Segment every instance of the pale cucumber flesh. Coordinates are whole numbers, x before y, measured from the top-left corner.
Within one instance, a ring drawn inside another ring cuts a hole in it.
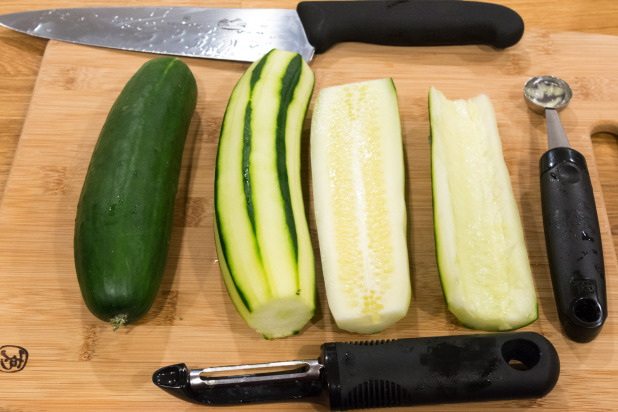
[[[470,328],[489,331],[513,330],[531,324],[538,316],[537,301],[520,216],[502,151],[502,145],[492,104],[487,96],[480,95],[471,99],[450,101],[437,89],[431,88],[429,95],[431,134],[431,163],[436,253],[441,283],[448,308],[462,324]]]
[[[338,327],[351,332],[368,333],[379,332],[404,317],[409,307],[411,295],[406,234],[406,209],[404,195],[403,151],[396,91],[391,78],[331,87],[320,90],[313,112],[311,130],[311,162],[314,204],[325,286],[329,308]]]

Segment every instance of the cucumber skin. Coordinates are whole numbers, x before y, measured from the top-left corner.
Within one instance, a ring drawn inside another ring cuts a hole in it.
[[[74,255],[77,277],[84,302],[92,314],[105,322],[119,316],[125,318],[125,323],[131,323],[143,317],[151,307],[158,292],[167,260],[173,221],[173,214],[185,142],[197,100],[197,84],[189,68],[179,59],[171,57],[159,57],[146,62],[127,83],[110,110],[93,152],[77,207],[74,238]]]

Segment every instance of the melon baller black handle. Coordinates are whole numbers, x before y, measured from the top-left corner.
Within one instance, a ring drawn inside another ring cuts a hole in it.
[[[540,159],[541,189],[542,210],[548,260],[559,318],[566,335],[576,342],[587,342],[595,338],[601,330],[607,316],[607,302],[604,263],[600,230],[592,186],[585,159],[582,154],[568,147],[556,147],[546,152]]]
[[[541,335],[534,332],[513,332],[509,333],[448,336],[348,343],[324,343],[319,359],[312,361],[299,361],[292,369],[272,371],[273,364],[245,365],[241,367],[227,367],[227,371],[236,371],[237,376],[200,377],[205,370],[188,370],[185,364],[172,365],[159,370],[152,376],[155,385],[184,400],[211,405],[277,401],[306,398],[326,401],[332,410],[343,410],[427,404],[542,397],[552,389],[558,380],[560,368],[558,355],[552,344]]]

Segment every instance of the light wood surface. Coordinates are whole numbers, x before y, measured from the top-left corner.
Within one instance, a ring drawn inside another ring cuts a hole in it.
[[[72,257],[72,236],[75,207],[92,148],[109,107],[130,75],[151,56],[43,41],[0,28],[0,85],[2,92],[0,119],[0,180],[3,196],[0,211],[0,315],[0,345],[20,345],[30,352],[27,368],[17,373],[0,373],[0,411],[135,410],[201,410],[195,406],[181,402],[153,386],[149,378],[156,368],[181,361],[192,367],[316,358],[322,342],[473,333],[461,327],[444,307],[434,258],[426,100],[428,86],[435,85],[451,99],[487,93],[495,106],[505,154],[522,218],[540,306],[540,319],[525,329],[540,332],[553,342],[561,356],[562,372],[556,389],[543,399],[414,408],[418,410],[496,410],[500,409],[613,410],[618,403],[615,383],[618,367],[615,339],[618,333],[612,310],[618,297],[616,256],[618,211],[616,182],[618,146],[612,133],[618,132],[618,43],[618,4],[609,1],[502,1],[520,13],[528,26],[523,41],[504,52],[478,46],[404,49],[352,44],[340,45],[310,63],[316,75],[316,90],[331,85],[382,77],[393,77],[399,94],[406,152],[409,216],[409,240],[414,296],[407,318],[376,336],[353,335],[338,331],[329,315],[318,265],[318,309],[315,319],[297,336],[268,342],[244,325],[232,307],[221,282],[213,243],[212,224],[213,165],[220,124],[231,89],[247,65],[185,58],[198,79],[200,98],[187,146],[169,264],[162,287],[153,310],[139,323],[115,332],[92,317],[84,307],[75,278]],[[589,344],[576,344],[563,337],[557,319],[546,261],[538,189],[538,159],[546,147],[544,119],[528,110],[521,96],[523,81],[538,73],[556,74],[570,81],[576,98],[561,116],[572,145],[587,157],[595,187],[603,234],[611,315],[601,335]],[[84,5],[185,5],[294,7],[291,1],[182,2],[170,1],[95,2],[3,0],[0,13],[32,9]],[[226,410],[328,410],[322,405],[305,402],[246,406]],[[306,196],[311,203],[307,149],[303,153]],[[316,239],[312,210],[307,208],[315,243]]]

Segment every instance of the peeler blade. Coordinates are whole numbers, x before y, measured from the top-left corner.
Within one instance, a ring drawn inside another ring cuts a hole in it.
[[[156,371],[153,375],[153,383],[173,395],[182,399],[196,403],[216,405],[255,402],[265,402],[298,399],[308,397],[318,397],[322,392],[322,383],[320,377],[323,366],[316,360],[298,360],[281,362],[215,367],[189,370],[184,363],[167,366]]]

